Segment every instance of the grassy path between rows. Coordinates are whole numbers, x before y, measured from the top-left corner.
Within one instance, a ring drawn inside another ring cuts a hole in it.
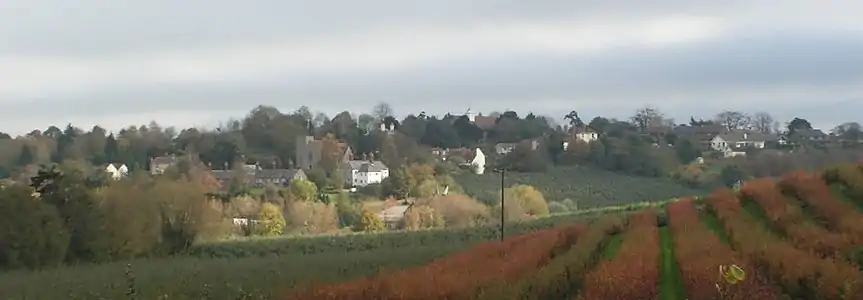
[[[623,241],[623,234],[615,234],[609,238],[609,240],[607,244],[603,250],[602,257],[603,260],[611,260],[616,256],[620,249]]]
[[[845,190],[844,186],[837,184],[833,184],[829,186],[833,192],[834,196],[839,200],[853,205],[857,208],[858,211],[863,212],[863,201],[855,201]]]
[[[680,270],[674,254],[674,244],[673,237],[670,230],[667,226],[662,226],[659,231],[660,235],[661,258],[660,263],[660,299],[665,300],[685,300],[687,299],[680,275]]]

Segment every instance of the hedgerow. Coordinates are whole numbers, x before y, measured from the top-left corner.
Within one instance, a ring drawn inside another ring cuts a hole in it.
[[[741,187],[740,191],[741,199],[752,200],[760,205],[773,228],[785,235],[794,245],[802,249],[816,253],[823,257],[832,257],[837,255],[846,247],[851,246],[851,240],[841,234],[831,232],[807,219],[800,207],[788,201],[776,186],[773,180],[767,179],[760,179],[748,182]]]
[[[594,168],[577,166],[555,167],[545,172],[535,173],[507,172],[505,179],[506,185],[526,184],[534,187],[541,192],[547,201],[562,201],[567,198],[576,202],[579,209],[628,204],[646,201],[655,201],[687,196],[704,194],[705,191],[690,188],[669,179],[628,176],[604,170]],[[500,186],[499,174],[489,172],[483,175],[465,174],[455,176],[466,193],[474,198],[492,204],[499,202]]]
[[[611,216],[602,219],[592,224],[587,232],[580,236],[577,241],[563,253],[541,268],[533,275],[509,286],[499,286],[497,292],[485,295],[482,299],[489,300],[497,300],[510,299],[514,300],[551,299],[568,299],[577,294],[582,285],[584,275],[599,259],[602,249],[609,240],[608,237],[614,234],[618,234],[624,225],[623,218],[616,216]]]
[[[739,201],[731,191],[721,190],[707,197],[707,201],[728,234],[735,248],[743,254],[752,259],[756,268],[763,270],[774,280],[780,284],[786,293],[796,299],[817,299],[834,300],[863,299],[863,280],[859,271],[846,263],[818,257],[797,248],[771,234],[743,212]]]
[[[602,299],[615,300],[623,300],[656,299],[659,295],[659,233],[657,225],[657,216],[653,211],[649,210],[630,216],[628,228],[623,234],[623,241],[620,249],[614,259],[600,263],[596,268],[590,271],[585,275],[583,288],[578,298],[582,300]]]
[[[669,204],[667,208],[669,226],[674,236],[675,258],[680,268],[681,278],[689,299],[712,299],[743,300],[755,299],[764,300],[783,299],[783,295],[775,285],[745,257],[733,251],[729,246],[722,243],[699,219],[699,214],[692,200],[685,200]],[[715,284],[720,283],[716,271],[723,265],[727,266],[735,265],[743,269],[747,274],[746,279],[728,288],[720,291]]]
[[[854,206],[836,198],[827,184],[819,178],[813,175],[802,172],[795,172],[785,175],[777,184],[786,195],[799,199],[806,204],[808,209],[819,216],[831,230],[843,233],[851,239],[851,244],[856,245],[863,245],[863,214],[857,211]]]
[[[547,230],[511,238],[501,242],[493,242],[480,245],[462,253],[440,259],[421,267],[334,285],[317,286],[299,290],[289,295],[284,299],[318,299],[323,300],[352,299],[475,299],[484,293],[484,287],[502,284],[515,280],[535,270],[548,261],[556,250],[566,247],[587,230],[585,223],[573,226]]]
[[[824,180],[827,184],[840,184],[854,201],[863,202],[863,172],[860,165],[841,165],[839,166],[833,167],[823,171],[822,176]]]

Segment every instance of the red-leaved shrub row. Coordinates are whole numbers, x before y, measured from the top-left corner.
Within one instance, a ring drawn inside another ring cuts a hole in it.
[[[624,233],[622,243],[618,253],[612,260],[601,262],[597,267],[586,274],[583,281],[584,285],[578,299],[585,300],[629,300],[658,299],[659,293],[659,261],[660,257],[659,234],[657,226],[657,215],[649,210],[632,215],[629,220],[629,225]]]
[[[623,218],[618,216],[609,216],[592,223],[588,231],[578,237],[578,241],[565,252],[553,259],[534,274],[510,286],[502,287],[495,292],[484,295],[483,300],[524,300],[569,299],[576,295],[581,286],[584,274],[591,268],[601,256],[604,246],[609,240],[610,236],[620,232],[624,225]]]
[[[851,198],[856,201],[863,201],[863,170],[863,166],[859,165],[853,165],[850,164],[846,165],[842,165],[825,170],[822,175],[825,182],[829,184],[839,184],[845,187],[846,191]]]
[[[795,197],[805,202],[812,211],[827,221],[827,226],[832,230],[843,233],[851,239],[851,243],[855,245],[863,245],[863,214],[859,213],[854,206],[850,204],[837,199],[828,185],[817,176],[803,172],[794,172],[786,175],[779,181],[778,185],[784,193],[790,196]]]
[[[491,242],[480,245],[461,253],[442,258],[420,267],[337,284],[317,286],[298,290],[289,295],[284,299],[313,299],[317,300],[354,299],[476,299],[482,292],[482,288],[516,280],[537,269],[549,260],[553,253],[561,251],[575,241],[578,236],[587,230],[585,223],[572,226],[545,230],[507,239],[503,242]]]
[[[745,183],[740,189],[741,198],[757,202],[763,210],[767,218],[775,228],[782,232],[794,245],[802,249],[814,252],[823,257],[833,257],[851,244],[851,240],[840,234],[831,232],[815,223],[808,220],[800,207],[789,201],[780,191],[772,179],[759,179]]]
[[[736,249],[753,260],[756,269],[765,270],[770,277],[782,285],[787,293],[795,299],[856,300],[863,299],[863,277],[857,268],[851,266],[846,263],[819,257],[796,248],[790,244],[774,236],[765,228],[743,213],[739,201],[730,190],[721,190],[707,197],[708,202],[727,232]]]
[[[772,284],[768,278],[753,266],[748,259],[733,251],[729,246],[722,243],[717,236],[699,220],[699,214],[690,198],[676,202],[670,203],[667,208],[669,226],[674,238],[675,259],[680,267],[681,278],[689,299],[709,300],[713,299],[740,300],[745,300],[757,299],[762,300],[785,299],[778,287]],[[720,265],[728,266],[733,264],[740,267],[747,272],[747,279],[727,289],[725,298],[721,298],[719,292],[715,286],[720,280],[718,274]]]

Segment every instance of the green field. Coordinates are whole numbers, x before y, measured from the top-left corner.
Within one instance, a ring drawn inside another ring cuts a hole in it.
[[[195,246],[183,257],[148,259],[92,265],[72,266],[40,271],[19,271],[0,273],[0,300],[41,299],[274,299],[276,293],[309,283],[338,282],[374,274],[387,270],[398,270],[424,264],[436,258],[462,250],[481,242],[499,239],[499,226],[488,226],[458,230],[446,229],[328,236],[281,238],[263,238],[202,244]],[[505,229],[506,236],[510,236],[595,218],[610,213],[623,213],[659,204],[644,204],[583,211],[573,214],[554,215],[527,222],[508,224]]]
[[[663,200],[684,196],[700,195],[707,192],[693,189],[667,179],[628,176],[608,171],[587,167],[573,166],[571,167],[554,167],[543,173],[530,173],[508,172],[505,177],[505,185],[525,184],[533,186],[543,194],[547,201],[560,201],[568,198],[577,202],[579,208],[589,208],[619,205],[625,205],[638,202]],[[478,175],[467,173],[458,174],[455,178],[462,186],[465,193],[486,203],[497,203],[500,191],[500,174],[490,172],[482,175]]]

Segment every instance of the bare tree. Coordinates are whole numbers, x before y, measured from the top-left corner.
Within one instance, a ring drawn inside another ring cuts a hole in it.
[[[381,102],[374,106],[372,113],[372,116],[374,116],[376,120],[382,121],[385,118],[393,115],[393,110],[390,104],[389,104],[385,102]]]
[[[768,133],[772,132],[775,121],[773,117],[769,113],[761,111],[762,112],[756,112],[753,116],[751,120],[752,125],[753,129],[763,133]]]
[[[751,119],[749,115],[743,112],[737,111],[729,111],[728,110],[717,114],[715,118],[717,122],[723,126],[728,130],[749,129],[751,123]]]
[[[638,109],[635,114],[635,115],[631,117],[631,121],[634,125],[643,130],[651,126],[657,125],[657,126],[662,124],[664,118],[664,114],[657,109],[653,107],[648,106]]]

